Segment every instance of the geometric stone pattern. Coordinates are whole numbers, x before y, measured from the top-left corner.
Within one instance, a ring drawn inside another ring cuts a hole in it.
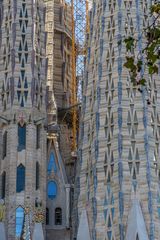
[[[88,46],[87,64],[86,68],[84,86],[80,140],[81,144],[79,148],[80,158],[80,162],[78,179],[79,183],[78,211],[79,221],[82,212],[86,208],[89,221],[89,228],[91,232],[91,239],[104,240],[125,240],[128,216],[132,205],[131,198],[132,191],[138,193],[144,219],[149,239],[160,239],[160,205],[159,182],[160,176],[159,165],[159,145],[160,137],[159,132],[160,120],[159,97],[158,93],[160,85],[159,84],[158,77],[154,76],[151,80],[147,75],[148,83],[147,90],[142,88],[142,92],[138,91],[138,87],[133,86],[129,77],[128,71],[123,66],[125,59],[125,45],[122,39],[123,36],[131,36],[135,32],[139,40],[137,46],[137,52],[141,50],[144,46],[144,40],[141,39],[141,32],[147,25],[149,21],[149,1],[127,0],[123,1],[117,0],[111,0],[107,1],[95,0],[93,4],[91,12],[89,41]]]
[[[20,207],[24,209],[29,208],[30,227],[31,233],[33,233],[35,204],[39,200],[42,209],[46,210],[46,131],[44,128],[44,120],[46,117],[46,105],[45,101],[46,85],[46,75],[47,63],[45,55],[46,40],[45,25],[45,8],[43,0],[30,1],[22,0],[18,1],[14,0],[5,0],[0,2],[0,17],[3,21],[0,24],[0,117],[0,141],[1,143],[7,131],[6,149],[6,153],[3,157],[2,151],[4,147],[1,144],[0,159],[0,191],[2,188],[2,177],[4,172],[6,174],[5,195],[6,216],[5,221],[5,226],[7,238],[9,240],[15,239],[16,228],[16,209]],[[23,191],[19,192],[16,191],[17,168],[20,164],[25,168],[25,187]],[[22,126],[26,126],[25,148],[20,150],[18,147],[18,125]],[[38,163],[40,176],[39,181],[39,189],[36,188],[36,167]],[[39,145],[36,145],[37,137],[39,133]],[[37,129],[40,129],[38,134]]]
[[[71,126],[67,122],[63,122],[59,128],[57,124],[57,105],[59,108],[70,107],[71,103],[72,83],[72,43],[71,6],[67,5],[64,0],[0,0],[0,198],[4,198],[6,210],[6,215],[4,223],[8,240],[15,240],[17,231],[16,226],[17,210],[24,214],[22,235],[24,239],[36,238],[40,235],[43,239],[42,228],[46,206],[51,219],[47,227],[43,223],[44,236],[48,239],[70,239],[70,194],[71,185],[67,182],[73,182],[74,172],[74,166],[73,161],[70,165],[71,153],[70,144],[72,136]],[[53,200],[47,196],[47,183],[55,181],[57,188],[57,198]],[[57,172],[47,173],[46,169],[49,157],[51,153],[55,154]],[[26,127],[25,134],[25,146],[22,150],[19,146],[19,127]],[[23,169],[23,183],[22,191],[18,192],[17,187],[17,180],[18,179],[17,169]],[[56,209],[61,208],[62,212],[62,225],[56,225],[55,217]],[[51,127],[51,131],[46,132],[46,123]],[[58,136],[58,129],[62,129],[60,138]],[[58,140],[63,143],[58,146]],[[6,177],[4,190],[4,177]],[[65,168],[64,162],[67,166],[67,171]],[[69,178],[65,177],[67,172]],[[62,159],[60,152],[62,152]]]

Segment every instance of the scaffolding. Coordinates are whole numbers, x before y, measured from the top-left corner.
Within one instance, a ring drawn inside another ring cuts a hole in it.
[[[88,0],[68,0],[67,3],[68,1],[71,5],[72,11],[72,70],[73,68],[72,77],[72,105],[74,106],[77,105],[77,101],[81,101],[82,89],[83,76],[84,72],[84,68],[86,52],[86,44],[85,46],[86,38],[86,32],[87,34],[89,28],[88,13]],[[75,151],[77,147],[76,145],[77,139],[77,108],[73,106],[72,112],[73,119],[72,123],[73,125],[73,137],[72,150]]]

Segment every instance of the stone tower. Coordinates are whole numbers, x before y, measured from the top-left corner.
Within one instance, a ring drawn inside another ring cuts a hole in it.
[[[46,116],[46,108],[45,104],[46,94],[46,72],[47,68],[45,55],[46,35],[44,30],[45,24],[45,10],[43,0],[17,0],[1,0],[0,3],[0,143],[1,153],[0,162],[0,197],[4,200],[6,212],[4,220],[7,237],[7,240],[13,240],[18,238],[23,235],[25,240],[26,229],[28,234],[33,231],[35,222],[43,222],[43,212],[46,206],[46,132],[44,128],[44,124]],[[26,226],[29,226],[29,230]]]
[[[77,240],[84,239],[84,228],[86,235],[85,239],[100,240],[129,240],[160,239],[160,191],[159,186],[160,174],[159,149],[160,137],[159,133],[160,121],[160,98],[159,93],[160,83],[157,76],[150,79],[146,75],[148,92],[143,88],[139,91],[133,85],[130,80],[128,72],[123,66],[126,52],[124,43],[122,39],[124,35],[131,36],[136,33],[138,39],[137,52],[141,50],[144,46],[144,40],[141,40],[143,28],[148,27],[150,1],[146,0],[94,0],[91,12],[89,41],[88,44],[88,54],[84,87],[81,130],[81,144],[79,148],[80,161],[79,165],[80,172],[77,183],[78,195],[78,210],[79,228],[77,236]],[[146,103],[148,98],[150,98],[150,104]],[[90,229],[90,237],[88,232]]]

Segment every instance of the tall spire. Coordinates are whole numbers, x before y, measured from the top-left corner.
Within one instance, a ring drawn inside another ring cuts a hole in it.
[[[77,178],[77,185],[78,205],[77,209],[78,215],[78,221],[80,221],[82,212],[87,206],[87,212],[89,220],[89,227],[92,240],[103,239],[111,240],[115,239],[120,240],[124,240],[127,232],[127,237],[131,237],[132,231],[132,223],[135,231],[139,235],[132,238],[148,239],[147,232],[151,239],[160,239],[160,219],[158,215],[159,178],[158,175],[160,141],[159,127],[160,121],[160,110],[159,105],[160,97],[157,93],[160,87],[159,82],[159,76],[150,79],[146,73],[146,78],[149,90],[147,93],[144,87],[140,93],[137,87],[133,85],[130,75],[124,66],[126,55],[128,56],[125,44],[123,40],[124,36],[137,36],[137,45],[134,51],[135,56],[143,51],[145,47],[145,39],[141,39],[144,28],[148,27],[150,20],[150,0],[93,0],[93,4],[90,15],[90,29],[84,81],[84,93],[82,107],[81,130],[79,153],[80,161]],[[130,201],[132,193],[132,188],[137,188],[138,185],[140,202],[134,199],[130,210]],[[151,99],[152,104],[148,105],[146,101],[148,93]],[[141,232],[140,225],[143,230]]]

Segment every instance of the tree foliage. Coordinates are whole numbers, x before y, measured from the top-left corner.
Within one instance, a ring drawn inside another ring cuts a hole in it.
[[[127,53],[126,56],[126,60],[124,64],[124,65],[128,70],[130,75],[131,81],[132,82],[134,86],[139,85],[145,86],[147,81],[144,76],[144,74],[146,71],[150,77],[154,74],[158,74],[158,64],[160,61],[160,4],[159,2],[155,2],[151,7],[150,9],[151,19],[153,19],[151,24],[146,28],[142,31],[141,36],[142,41],[144,39],[146,43],[144,48],[137,54],[137,51],[135,51],[137,47],[138,41],[135,36],[130,36],[125,38],[124,41],[126,48]]]

